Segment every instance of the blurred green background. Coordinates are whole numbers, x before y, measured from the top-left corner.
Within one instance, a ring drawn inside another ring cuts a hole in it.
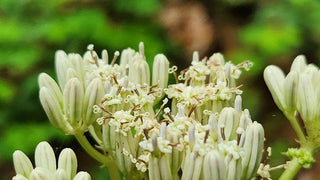
[[[84,53],[88,44],[93,43],[99,52],[104,48],[112,54],[115,50],[120,50],[129,46],[136,49],[140,41],[145,42],[147,60],[152,62],[154,55],[158,53],[165,53],[172,64],[176,64],[181,69],[187,66],[190,62],[193,50],[198,50],[202,57],[209,56],[214,52],[223,52],[227,60],[231,60],[236,63],[246,60],[254,61],[254,66],[249,73],[244,73],[239,83],[244,84],[243,91],[244,107],[249,109],[253,119],[262,123],[265,128],[267,141],[266,146],[273,146],[272,165],[277,165],[285,162],[285,157],[280,154],[290,146],[295,146],[295,136],[287,121],[275,106],[262,78],[263,69],[270,64],[275,64],[288,71],[293,58],[300,54],[305,54],[310,62],[319,64],[320,54],[320,1],[308,0],[263,0],[259,1],[249,0],[215,0],[199,1],[169,0],[165,1],[151,0],[45,0],[0,0],[0,154],[0,179],[10,179],[14,174],[11,156],[14,150],[19,149],[27,153],[32,159],[34,149],[39,142],[45,140],[50,142],[57,153],[66,147],[72,147],[78,156],[79,162],[79,170],[86,170],[96,179],[104,179],[109,175],[105,169],[99,169],[96,162],[85,154],[74,139],[53,128],[49,123],[39,103],[38,94],[37,77],[40,72],[46,72],[54,76],[54,54],[56,50],[61,49],[70,52]],[[317,179],[320,168],[319,162],[310,170],[302,171],[296,179]],[[273,172],[275,180],[282,170]]]

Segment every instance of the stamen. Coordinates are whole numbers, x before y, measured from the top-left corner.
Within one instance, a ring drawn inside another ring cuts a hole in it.
[[[224,141],[226,139],[225,136],[225,128],[223,124],[220,128],[221,136],[221,137]]]
[[[136,96],[140,96],[140,93],[139,92],[135,87],[134,92],[138,95]]]
[[[116,95],[119,95],[122,89],[122,86],[120,84],[117,90]]]
[[[207,140],[209,135],[209,129],[207,129],[205,133],[204,142],[205,144]]]
[[[111,65],[113,66],[120,54],[119,51],[116,51],[114,54],[114,56],[112,60]]]
[[[188,114],[189,119],[190,118],[192,113],[192,111],[193,113],[196,108],[198,104],[196,103],[194,104],[193,104]]]
[[[167,104],[168,100],[166,97],[163,101],[163,103],[160,107],[156,114],[155,113],[154,119],[156,119],[159,115],[162,110],[166,104]]]

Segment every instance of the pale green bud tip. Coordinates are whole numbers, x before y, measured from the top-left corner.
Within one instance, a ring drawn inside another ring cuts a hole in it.
[[[305,168],[310,168],[312,163],[316,161],[315,160],[310,152],[304,149],[289,148],[287,152],[285,153],[283,153],[291,159],[295,158],[298,159],[299,164]]]
[[[49,143],[45,142],[42,142],[38,144],[35,151],[35,163],[37,167],[41,167],[49,170],[53,172],[56,170],[56,160],[54,152],[52,148]]]
[[[77,168],[77,159],[75,154],[72,149],[68,148],[66,148],[60,153],[58,161],[58,168],[60,169],[64,169],[66,173],[69,178],[67,179],[71,179],[75,176]]]
[[[13,153],[13,159],[14,167],[17,175],[18,174],[19,174],[25,177],[29,177],[30,174],[33,169],[33,167],[31,161],[29,159],[22,151],[18,150]],[[19,178],[18,176],[17,178]]]
[[[75,176],[73,180],[91,180],[91,176],[86,172],[80,171],[82,172],[77,173],[77,175]]]
[[[273,65],[269,65],[264,71],[264,79],[270,91],[275,102],[279,108],[279,109],[284,110],[285,108],[284,93],[283,95],[284,88],[284,84],[285,76],[281,69],[278,67]]]
[[[304,55],[300,55],[296,57],[293,62],[291,66],[290,72],[291,71],[295,71],[299,73],[303,72],[307,65],[306,58]]]

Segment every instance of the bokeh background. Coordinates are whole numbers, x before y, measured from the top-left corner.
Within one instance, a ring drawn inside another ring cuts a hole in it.
[[[79,170],[86,170],[96,179],[107,179],[108,173],[106,169],[100,169],[97,163],[83,152],[73,137],[65,135],[51,126],[44,113],[38,99],[37,75],[41,72],[46,72],[54,76],[54,54],[56,50],[61,49],[70,52],[84,53],[88,44],[93,43],[99,52],[105,47],[111,54],[116,50],[120,50],[127,47],[137,48],[139,41],[145,42],[147,60],[151,63],[156,53],[165,53],[170,61],[181,69],[189,65],[193,50],[199,50],[201,57],[209,56],[214,52],[222,52],[227,60],[231,60],[236,63],[246,60],[254,62],[253,68],[248,72],[244,73],[239,83],[244,84],[243,95],[244,107],[249,109],[253,119],[259,121],[264,125],[266,133],[266,145],[273,147],[271,165],[278,165],[283,163],[287,160],[282,154],[287,148],[296,146],[294,133],[287,121],[273,102],[264,82],[262,76],[263,69],[270,64],[276,64],[287,72],[294,57],[300,54],[305,54],[310,62],[319,64],[320,56],[320,1],[312,0],[210,0],[204,1],[168,0],[164,1],[152,0],[37,0],[0,0],[0,179],[10,179],[14,174],[12,162],[12,151],[19,149],[24,151],[33,159],[33,150],[39,142],[45,140],[50,142],[58,154],[64,147],[73,147],[79,159]],[[300,172],[297,179],[320,179],[320,164],[316,163],[311,169]],[[280,174],[281,170],[272,172],[274,179]]]

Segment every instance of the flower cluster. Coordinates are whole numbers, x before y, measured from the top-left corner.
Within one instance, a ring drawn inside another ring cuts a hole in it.
[[[17,175],[12,178],[14,180],[47,180],[51,179],[56,180],[91,180],[90,175],[86,172],[81,171],[77,173],[77,159],[75,153],[71,149],[67,148],[63,149],[59,156],[58,161],[58,167],[56,167],[56,158],[53,150],[51,146],[46,142],[40,142],[36,148],[35,153],[35,163],[36,167],[34,169],[31,162],[27,156],[23,152],[18,150],[14,152],[13,157],[14,167]]]
[[[178,74],[176,66],[169,67],[169,60],[162,54],[156,55],[153,62],[152,75],[144,53],[144,45],[140,43],[138,53],[129,48],[124,50],[121,54],[117,51],[109,64],[107,51],[103,50],[100,60],[92,45],[88,45],[88,50],[83,57],[77,54],[67,54],[62,51],[56,52],[56,66],[58,77],[58,85],[51,77],[44,73],[39,76],[40,94],[40,100],[52,124],[66,133],[78,137],[86,132],[92,136],[99,153],[114,161],[119,169],[127,179],[180,179],[250,179],[256,176],[262,156],[264,137],[263,127],[258,122],[252,122],[249,111],[242,108],[241,85],[236,85],[236,81],[240,76],[243,69],[248,70],[252,64],[248,61],[235,65],[230,62],[225,62],[224,57],[219,53],[215,53],[211,57],[200,60],[197,52],[194,53],[191,66]],[[176,84],[167,85],[170,73],[175,77]],[[115,63],[120,55],[120,64]]]
[[[264,72],[264,78],[276,104],[279,108],[286,116],[290,121],[299,138],[299,141],[302,146],[313,149],[319,149],[320,139],[319,141],[320,131],[320,121],[317,120],[320,118],[319,108],[320,92],[319,80],[320,82],[320,71],[318,67],[313,64],[307,64],[305,57],[302,55],[298,55],[293,62],[289,73],[285,76],[282,70],[276,66],[271,65],[266,68]],[[300,126],[300,122],[305,125]]]

